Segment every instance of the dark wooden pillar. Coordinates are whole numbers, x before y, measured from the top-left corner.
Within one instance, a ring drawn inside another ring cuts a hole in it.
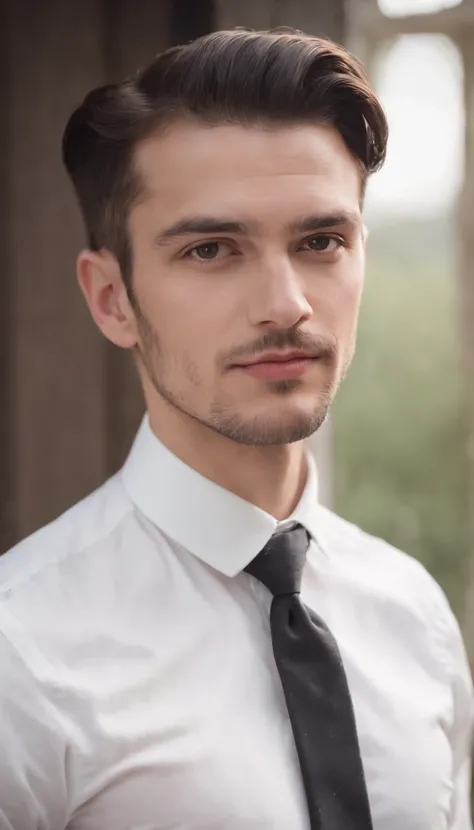
[[[0,110],[3,114],[0,132],[0,329],[0,551],[6,549],[16,537],[16,521],[14,495],[15,487],[15,468],[13,448],[14,421],[12,407],[13,386],[12,369],[12,335],[13,326],[11,248],[9,243],[12,231],[11,215],[9,210],[11,179],[10,159],[11,145],[11,131],[7,116],[10,110],[11,100],[11,71],[10,44],[8,35],[10,28],[10,8],[5,4],[0,10]]]
[[[95,485],[105,474],[105,459],[103,443],[105,420],[103,344],[88,317],[76,285],[74,255],[82,243],[82,230],[71,190],[61,166],[60,139],[68,114],[89,86],[102,82],[103,72],[98,6],[95,0],[45,2],[5,0],[2,5],[8,21],[4,33],[8,43],[6,75],[8,90],[7,110],[2,119],[7,146],[1,161],[8,185],[3,195],[6,220],[1,241],[6,304],[1,313],[9,316],[2,337],[2,445],[6,474],[2,468],[2,512],[6,508],[7,518],[0,541],[3,549],[50,519]]]

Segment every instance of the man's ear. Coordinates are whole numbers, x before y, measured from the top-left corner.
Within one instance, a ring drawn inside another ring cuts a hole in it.
[[[109,251],[98,251],[84,250],[78,255],[77,266],[77,278],[92,317],[94,321],[106,338],[119,347],[129,349],[134,347],[137,342],[136,318],[130,303],[117,260]]]

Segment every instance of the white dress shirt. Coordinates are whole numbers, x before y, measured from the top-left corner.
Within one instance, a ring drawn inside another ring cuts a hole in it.
[[[309,830],[305,795],[282,689],[272,653],[269,623],[270,592],[242,570],[267,542],[279,524],[273,517],[206,479],[177,459],[154,437],[145,418],[124,469],[93,494],[0,559],[0,830]],[[312,462],[305,492],[291,519],[304,525],[312,536],[303,582],[302,600],[324,618],[339,642],[353,699],[375,830],[469,830],[469,754],[473,708],[471,680],[459,629],[442,591],[418,562],[342,520],[318,504],[316,474]]]

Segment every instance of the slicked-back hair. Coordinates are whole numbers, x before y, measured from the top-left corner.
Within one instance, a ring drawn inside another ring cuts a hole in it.
[[[306,124],[331,124],[337,130],[360,168],[362,193],[368,176],[382,165],[385,158],[388,130],[385,114],[359,61],[342,47],[325,38],[315,37],[291,29],[254,32],[237,29],[211,33],[188,44],[168,49],[127,80],[93,89],[70,117],[63,138],[63,161],[74,185],[84,220],[89,248],[93,250],[108,250],[117,258],[125,285],[132,297],[132,253],[128,230],[128,215],[147,185],[140,180],[134,164],[134,153],[138,144],[179,120],[192,117],[209,126],[223,124],[275,126]]]

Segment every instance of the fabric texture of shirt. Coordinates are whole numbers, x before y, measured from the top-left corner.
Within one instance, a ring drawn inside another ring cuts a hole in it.
[[[188,468],[158,441],[145,418],[124,468],[85,500],[0,558],[0,830],[295,830],[309,830],[308,813],[292,732],[272,651],[269,620],[270,591],[243,570],[283,523]],[[369,536],[317,503],[317,473],[310,459],[308,481],[300,503],[289,520],[301,523],[312,537],[303,578],[302,600],[324,618],[339,643],[352,695],[375,830],[471,830],[469,799],[473,699],[471,679],[460,631],[442,590],[418,561]]]

